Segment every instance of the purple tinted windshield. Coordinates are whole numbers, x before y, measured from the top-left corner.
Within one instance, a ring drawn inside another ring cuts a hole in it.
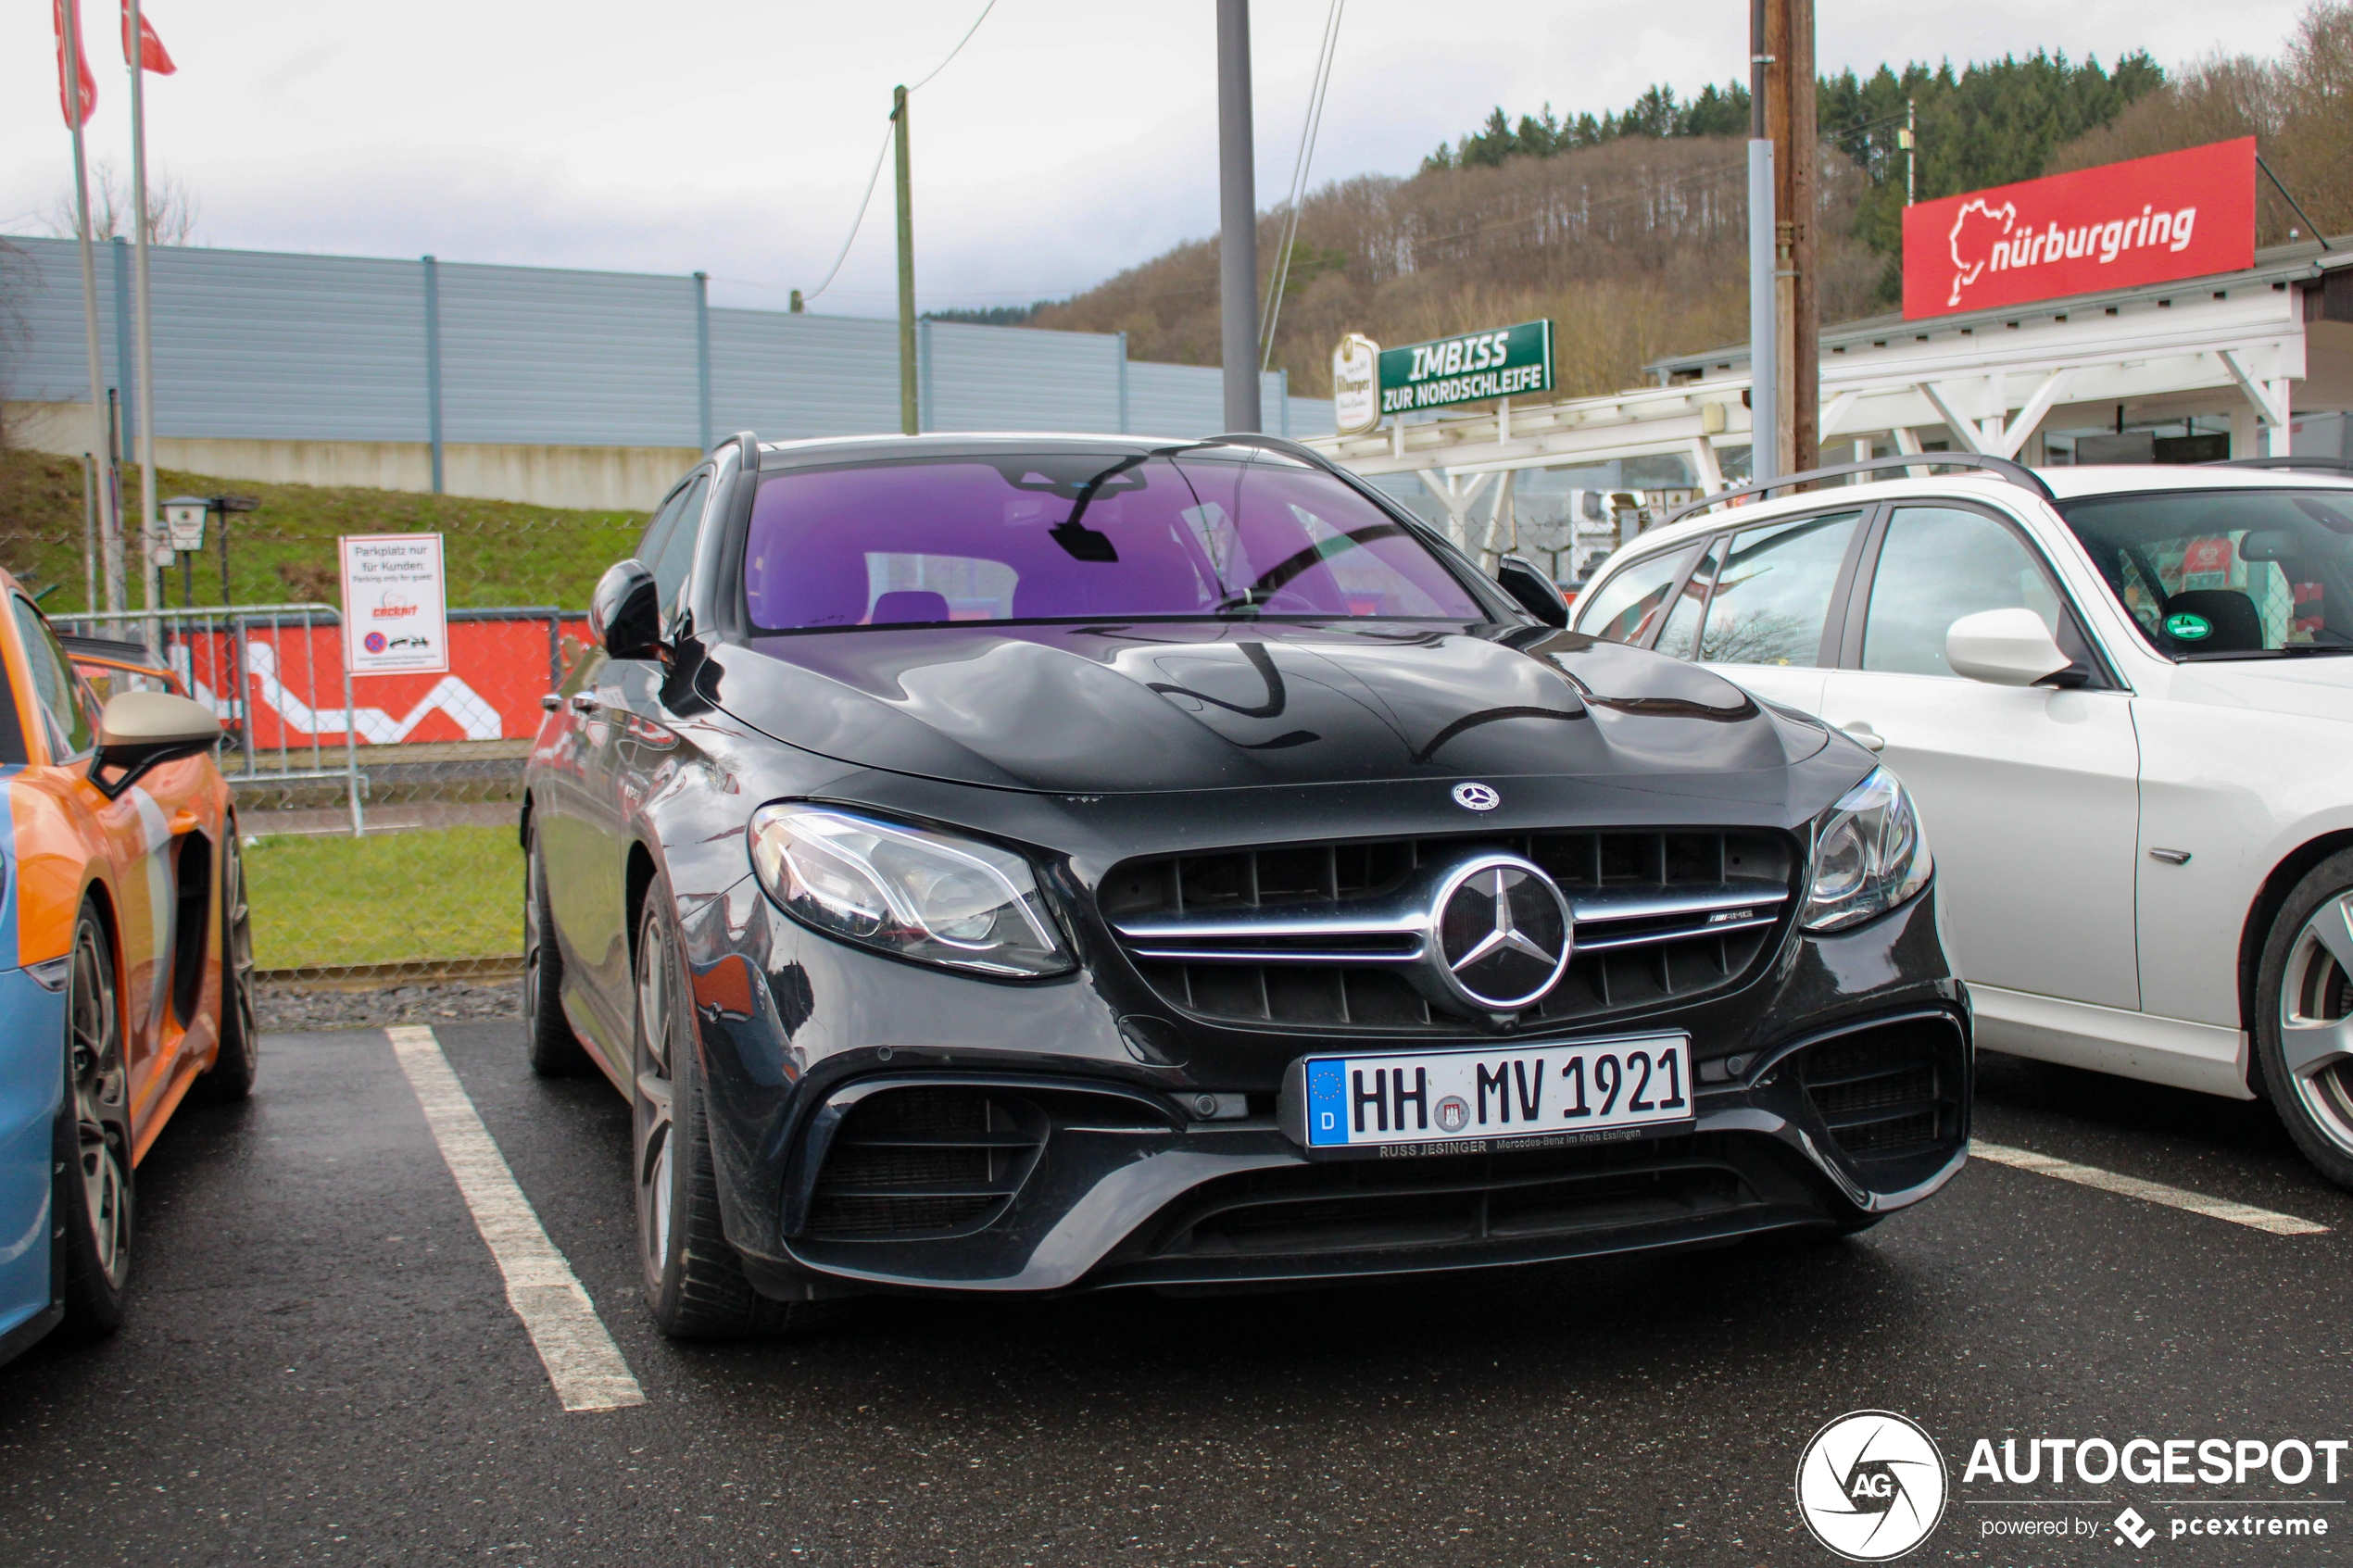
[[[1333,477],[1284,458],[1187,453],[1177,457],[1044,452],[920,459],[791,471],[762,480],[750,521],[743,574],[751,623],[762,632],[963,621],[1229,615],[1487,620],[1486,612],[1447,568],[1395,521]]]

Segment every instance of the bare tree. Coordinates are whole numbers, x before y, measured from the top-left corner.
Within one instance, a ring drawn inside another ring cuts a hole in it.
[[[185,183],[173,175],[150,175],[146,195],[150,244],[180,245],[194,244],[199,217],[199,203]],[[91,166],[91,219],[94,240],[132,239],[131,181],[107,160],[100,159]],[[67,189],[53,201],[44,222],[54,234],[69,239],[77,234],[77,206],[73,191]]]

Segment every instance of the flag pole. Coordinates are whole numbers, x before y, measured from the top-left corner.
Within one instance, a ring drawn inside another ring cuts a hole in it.
[[[129,47],[133,147],[134,287],[139,417],[138,442],[142,478],[140,545],[145,608],[153,611],[161,602],[159,570],[155,558],[158,533],[154,430],[156,416],[153,378],[151,307],[149,285],[149,220],[145,175],[144,115],[145,35],[141,0],[129,0]],[[147,637],[152,652],[157,631],[151,621]]]
[[[104,390],[94,261],[89,207],[83,122],[93,107],[82,98],[82,31],[78,0],[59,0],[65,19],[66,89],[69,103],[69,120],[72,141],[81,278],[83,295],[92,432],[88,479],[94,496],[101,551],[105,554],[106,608],[111,612],[121,609],[120,532],[110,473],[112,444]],[[88,608],[96,608],[95,559],[87,562],[90,585]]]

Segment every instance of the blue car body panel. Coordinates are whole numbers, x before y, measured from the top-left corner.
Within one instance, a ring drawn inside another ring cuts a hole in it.
[[[55,1278],[51,1253],[54,1135],[65,1092],[62,1047],[66,998],[62,991],[48,990],[15,961],[19,953],[17,906],[19,882],[6,784],[0,781],[0,873],[6,877],[0,897],[0,1358],[39,1334],[55,1303]]]

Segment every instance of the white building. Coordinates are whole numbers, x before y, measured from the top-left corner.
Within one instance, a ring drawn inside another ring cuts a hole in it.
[[[1909,322],[1894,314],[1845,323],[1821,332],[1820,463],[1917,450],[1970,450],[2035,463],[2201,460],[2264,455],[2353,455],[2353,239],[2265,248],[2250,269],[2202,278]],[[1490,555],[1516,546],[1571,582],[1650,512],[1747,472],[1749,368],[1745,344],[1660,359],[1646,367],[1657,384],[1617,394],[1515,407],[1311,442]]]

